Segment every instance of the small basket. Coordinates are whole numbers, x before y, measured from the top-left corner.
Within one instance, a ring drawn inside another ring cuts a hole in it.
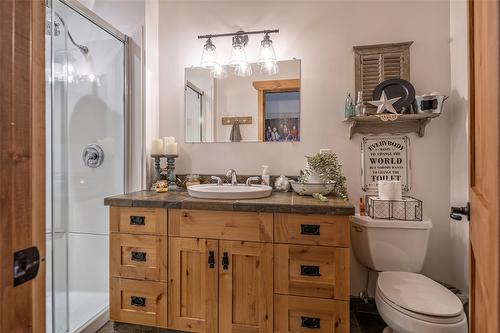
[[[374,196],[369,196],[367,202],[367,213],[371,218],[376,219],[401,220],[412,221],[422,221],[423,209],[423,204],[421,200],[409,196],[405,196],[400,200],[384,200]]]

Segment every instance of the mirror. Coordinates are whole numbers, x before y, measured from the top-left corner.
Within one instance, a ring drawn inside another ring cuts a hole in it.
[[[278,61],[279,72],[271,76],[261,73],[259,64],[252,64],[252,75],[245,77],[235,76],[233,67],[229,65],[223,66],[224,77],[219,79],[212,76],[210,69],[199,67],[185,68],[185,143],[221,142],[287,142],[300,141],[300,60]]]

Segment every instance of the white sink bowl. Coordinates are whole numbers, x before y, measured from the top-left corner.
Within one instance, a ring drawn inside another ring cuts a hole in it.
[[[239,184],[235,186],[228,184],[221,185],[211,184],[203,184],[199,185],[194,185],[187,188],[189,195],[196,198],[209,199],[254,199],[267,197],[271,195],[272,189],[270,186],[262,185],[254,185],[248,186],[243,184]]]

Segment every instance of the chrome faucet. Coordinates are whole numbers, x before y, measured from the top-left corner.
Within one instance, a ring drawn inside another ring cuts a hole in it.
[[[211,176],[212,181],[213,180],[216,180],[217,181],[217,185],[220,186],[224,185],[223,184],[223,182],[221,178],[216,176]]]
[[[260,179],[260,177],[256,176],[255,177],[251,177],[247,178],[246,183],[247,186],[251,186],[253,181],[259,181]]]
[[[237,180],[236,171],[233,169],[229,169],[226,174],[226,177],[230,177],[231,181],[231,185],[233,186],[237,186]]]

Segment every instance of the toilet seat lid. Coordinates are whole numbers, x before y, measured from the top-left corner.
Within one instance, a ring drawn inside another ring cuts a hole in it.
[[[438,283],[420,274],[407,272],[381,272],[377,281],[377,285],[381,293],[389,300],[404,309],[424,315],[440,317],[449,317],[458,316],[463,310],[463,306],[459,298],[446,288]]]

